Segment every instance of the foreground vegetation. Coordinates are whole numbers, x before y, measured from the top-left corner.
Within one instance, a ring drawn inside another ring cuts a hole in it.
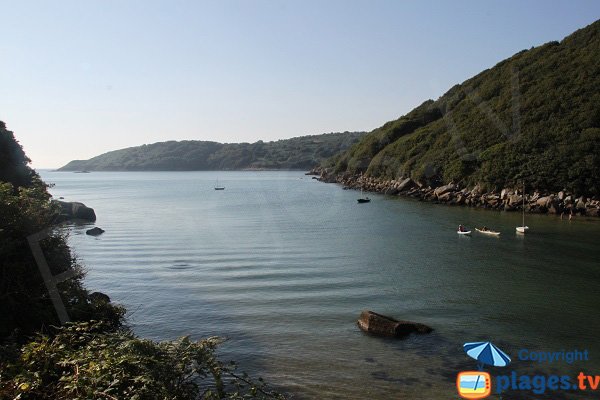
[[[171,171],[188,170],[232,170],[255,169],[294,169],[309,170],[324,160],[348,148],[359,140],[364,133],[360,132],[345,132],[299,137],[271,142],[241,143],[225,144],[206,141],[175,141],[161,142],[113,151],[100,155],[89,160],[78,160],[72,161],[60,169],[64,171],[94,170],[115,171],[131,170],[135,171],[154,170],[167,170]]]
[[[557,192],[565,189],[580,195],[600,195],[600,58],[600,20],[558,42],[551,42],[542,46],[523,51],[451,89],[436,101],[429,100],[397,120],[389,122],[369,133],[347,151],[326,161],[323,165],[330,173],[338,175],[361,175],[390,180],[410,178],[426,186],[438,186],[444,183],[454,182],[462,187],[472,187],[479,183],[484,190],[498,190],[502,188],[519,186],[524,179],[529,188],[544,192]]]
[[[29,161],[12,134],[0,120],[0,277],[0,399],[203,399],[284,398],[269,390],[262,381],[254,382],[244,375],[236,373],[235,364],[225,364],[214,354],[220,339],[212,338],[196,341],[185,338],[171,342],[156,342],[138,338],[124,326],[124,309],[110,302],[105,296],[89,293],[83,285],[83,270],[69,249],[63,232],[55,228],[51,236],[40,243],[52,275],[71,272],[73,277],[56,286],[72,323],[62,325],[27,241],[28,236],[52,227],[60,211],[51,201],[46,186],[28,165]]]

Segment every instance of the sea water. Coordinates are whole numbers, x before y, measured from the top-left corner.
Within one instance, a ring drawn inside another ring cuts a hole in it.
[[[95,225],[107,231],[97,238],[84,234],[93,224],[68,226],[70,244],[87,271],[86,284],[91,290],[103,292],[128,309],[128,322],[140,336],[162,341],[188,335],[195,339],[216,335],[227,339],[219,351],[224,360],[235,360],[253,377],[261,376],[298,399],[457,399],[455,380],[459,371],[476,369],[476,362],[462,351],[463,342],[491,341],[514,358],[510,368],[521,373],[555,373],[576,375],[580,369],[600,375],[600,221],[577,218],[571,222],[552,216],[526,216],[530,231],[524,236],[515,234],[515,227],[521,225],[521,214],[436,205],[393,196],[371,195],[371,203],[357,204],[358,192],[314,180],[300,172],[94,172],[87,174],[41,171],[44,181],[55,184],[50,193],[67,201],[79,201],[95,209],[98,218]],[[384,339],[362,333],[355,323],[361,311],[368,309],[397,318],[425,323],[435,329],[431,334],[398,340]],[[589,350],[590,360],[582,363],[546,365],[518,360],[517,353],[522,349],[545,352],[576,349]],[[459,223],[471,228],[484,225],[502,232],[499,238],[474,233],[470,238],[455,233]],[[552,393],[540,395],[516,391],[509,398],[595,398],[592,394]],[[490,368],[491,375],[507,372],[500,368]],[[213,190],[217,178],[224,191]]]

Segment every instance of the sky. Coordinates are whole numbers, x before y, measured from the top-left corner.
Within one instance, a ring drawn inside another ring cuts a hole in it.
[[[264,141],[331,132],[371,130],[402,115],[428,99],[437,99],[453,86],[521,50],[562,38],[600,18],[600,0],[441,1],[377,0],[299,0],[191,1],[169,0],[58,0],[54,1],[0,0],[0,117],[15,134],[36,168],[56,168],[74,159],[85,159],[116,149],[167,140],[211,140],[226,143]]]

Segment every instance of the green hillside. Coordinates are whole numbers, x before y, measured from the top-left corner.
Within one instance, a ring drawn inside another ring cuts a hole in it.
[[[205,141],[175,141],[161,142],[113,151],[100,155],[89,160],[78,160],[72,161],[60,169],[66,171],[93,170],[220,170],[263,169],[311,169],[324,160],[347,149],[365,133],[359,132],[345,132],[299,137],[271,142],[239,143],[227,144]]]
[[[383,179],[410,178],[432,186],[453,182],[466,187],[479,183],[488,190],[514,186],[523,180],[531,187],[543,191],[558,191],[564,188],[581,194],[600,195],[600,20],[591,25],[572,34],[560,42],[553,42],[521,52],[451,89],[436,101],[429,100],[397,120],[389,122],[371,132],[347,151],[326,161],[323,165],[336,175],[365,175]]]

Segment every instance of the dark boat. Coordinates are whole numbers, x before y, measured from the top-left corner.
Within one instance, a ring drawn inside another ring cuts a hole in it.
[[[367,197],[363,197],[363,189],[361,185],[361,198],[357,199],[357,202],[360,203],[367,203],[371,201],[367,195]]]

